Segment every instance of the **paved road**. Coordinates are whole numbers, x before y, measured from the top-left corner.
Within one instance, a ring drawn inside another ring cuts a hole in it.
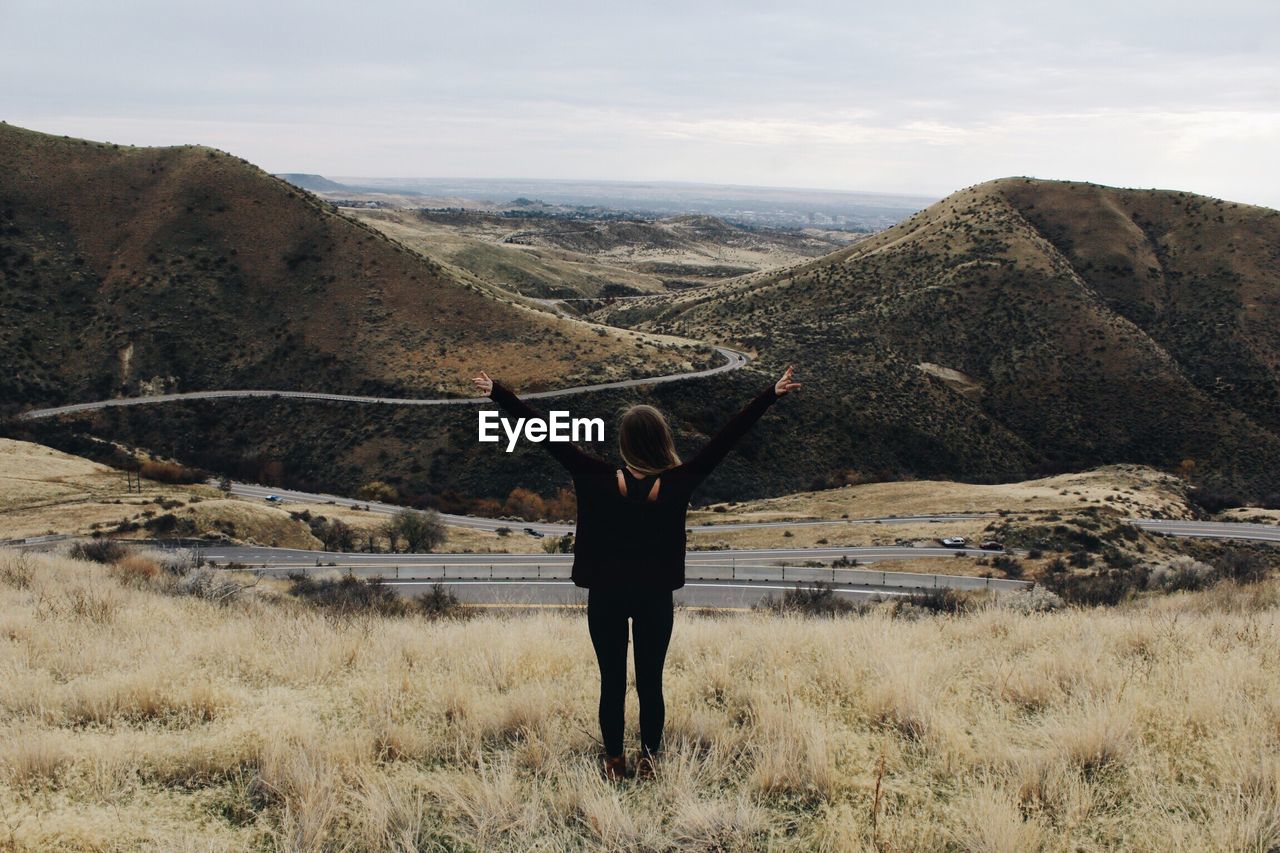
[[[883,524],[929,522],[938,522],[995,517],[995,514],[939,514],[933,515],[874,517],[852,519],[808,519],[789,521],[747,522],[730,522],[688,526],[688,530],[696,532],[709,531],[813,526]],[[354,499],[325,494],[304,492],[236,482],[231,485],[231,494],[244,497],[265,499],[273,495],[298,503],[331,504],[343,506],[366,508],[372,513],[390,515],[405,509],[399,505]],[[574,531],[576,525],[569,523],[528,522],[518,520],[500,519],[441,513],[442,520],[449,525],[489,531],[504,527],[519,530],[528,528],[547,535],[560,535]]]
[[[1172,520],[1131,519],[1132,524],[1146,530],[1181,537],[1252,540],[1259,541],[1280,542],[1280,525],[1227,522],[1212,522]]]
[[[390,581],[388,583],[405,595],[421,595],[437,582],[465,603],[489,607],[556,608],[584,606],[588,592],[565,580],[529,581],[496,581],[474,580],[442,581]],[[675,592],[676,603],[688,607],[724,609],[749,609],[771,598],[781,597],[786,591],[794,588],[794,584],[695,581]],[[850,586],[837,589],[835,594],[854,602],[911,596],[912,592],[866,586]]]
[[[420,406],[459,405],[477,405],[490,402],[488,397],[443,398],[435,399],[399,398],[276,390],[250,390],[201,391],[120,398],[31,410],[21,414],[20,418],[32,420],[115,407],[132,406],[201,399],[256,398],[282,398],[357,403]],[[730,348],[717,346],[716,350],[725,360],[723,364],[693,372],[619,381],[522,394],[522,399],[541,399],[601,390],[652,385],[714,375],[743,368],[751,358],[747,354]]]

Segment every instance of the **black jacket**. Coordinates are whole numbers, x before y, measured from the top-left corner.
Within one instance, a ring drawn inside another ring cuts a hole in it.
[[[743,409],[691,459],[662,473],[657,500],[645,501],[652,480],[645,480],[638,498],[620,495],[617,483],[617,466],[589,454],[569,442],[542,442],[542,446],[568,470],[573,478],[578,510],[572,578],[577,586],[588,588],[678,589],[685,584],[685,520],[691,494],[777,397],[771,384]],[[543,416],[495,380],[490,397],[515,417],[539,418]]]

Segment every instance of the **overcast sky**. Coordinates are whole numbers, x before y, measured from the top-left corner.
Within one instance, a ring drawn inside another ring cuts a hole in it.
[[[1019,175],[1186,189],[1280,208],[1280,2],[1075,0],[1000,2],[636,2],[434,2],[430,0],[321,2],[0,0],[0,119],[34,129],[133,144],[203,143],[231,151],[271,170],[354,176],[520,177],[687,181],[941,194],[990,178]]]

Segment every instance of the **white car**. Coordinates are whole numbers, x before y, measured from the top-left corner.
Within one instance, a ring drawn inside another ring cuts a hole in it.
[[[938,540],[944,547],[955,548],[964,548],[967,544],[967,540],[963,537],[954,536],[956,537],[949,537]]]

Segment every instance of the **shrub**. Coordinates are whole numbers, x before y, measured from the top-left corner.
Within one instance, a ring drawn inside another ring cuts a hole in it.
[[[239,599],[253,584],[243,584],[221,570],[203,567],[188,573],[177,582],[176,589],[180,594],[188,595],[221,604],[229,604]]]
[[[940,588],[921,591],[914,594],[907,599],[901,601],[897,611],[903,611],[902,604],[933,613],[959,614],[973,610],[977,600],[974,596],[949,588]]]
[[[1002,593],[998,596],[997,601],[1000,607],[1013,610],[1025,614],[1054,611],[1063,606],[1063,600],[1060,596],[1043,586],[1037,585],[1027,589],[1021,589]]]
[[[128,547],[118,541],[109,539],[94,539],[74,543],[71,547],[69,554],[73,559],[85,560],[105,564],[112,564],[129,553]]]
[[[818,582],[808,586],[797,584],[794,589],[785,591],[780,600],[770,597],[760,603],[757,608],[780,613],[793,613],[809,616],[831,616],[850,613],[856,609],[853,603],[846,598],[840,596],[830,584]]]
[[[34,569],[30,556],[27,552],[14,550],[0,555],[0,583],[18,589],[24,589],[29,586],[34,575]]]
[[[1002,569],[1008,578],[1020,578],[1023,574],[1023,567],[1021,562],[1016,558],[1007,554],[999,554],[992,558],[992,565],[997,568]]]
[[[290,594],[314,606],[341,615],[354,615],[366,613],[387,616],[401,616],[410,612],[409,602],[379,578],[363,579],[348,575],[335,579],[315,579],[302,574],[289,574]]]
[[[462,607],[456,596],[441,584],[433,584],[428,592],[421,595],[414,600],[419,611],[425,615],[435,618],[455,616],[461,612]]]
[[[112,567],[112,573],[125,585],[141,588],[150,587],[160,575],[162,570],[160,565],[155,561],[145,556],[138,554],[127,554],[117,561]]]
[[[157,482],[183,485],[203,482],[206,478],[205,472],[185,466],[175,462],[161,461],[147,461],[142,463],[139,469],[139,474],[144,478]]]
[[[1108,570],[1092,574],[1054,574],[1046,577],[1045,585],[1068,603],[1088,606],[1115,605],[1129,597],[1135,589],[1142,586],[1144,579],[1140,573],[1117,570]]]
[[[407,550],[412,553],[430,552],[444,543],[447,537],[447,531],[437,512],[433,510],[422,511],[406,509],[398,512],[393,519],[396,528],[405,542]]]
[[[1254,583],[1265,579],[1267,572],[1266,562],[1256,553],[1235,548],[1230,548],[1214,561],[1214,566],[1221,576],[1242,583]]]
[[[1149,571],[1147,582],[1149,588],[1158,589],[1168,592],[1187,590],[1193,591],[1205,588],[1213,583],[1217,578],[1217,571],[1211,566],[1184,555],[1176,557],[1168,563],[1152,567]]]

